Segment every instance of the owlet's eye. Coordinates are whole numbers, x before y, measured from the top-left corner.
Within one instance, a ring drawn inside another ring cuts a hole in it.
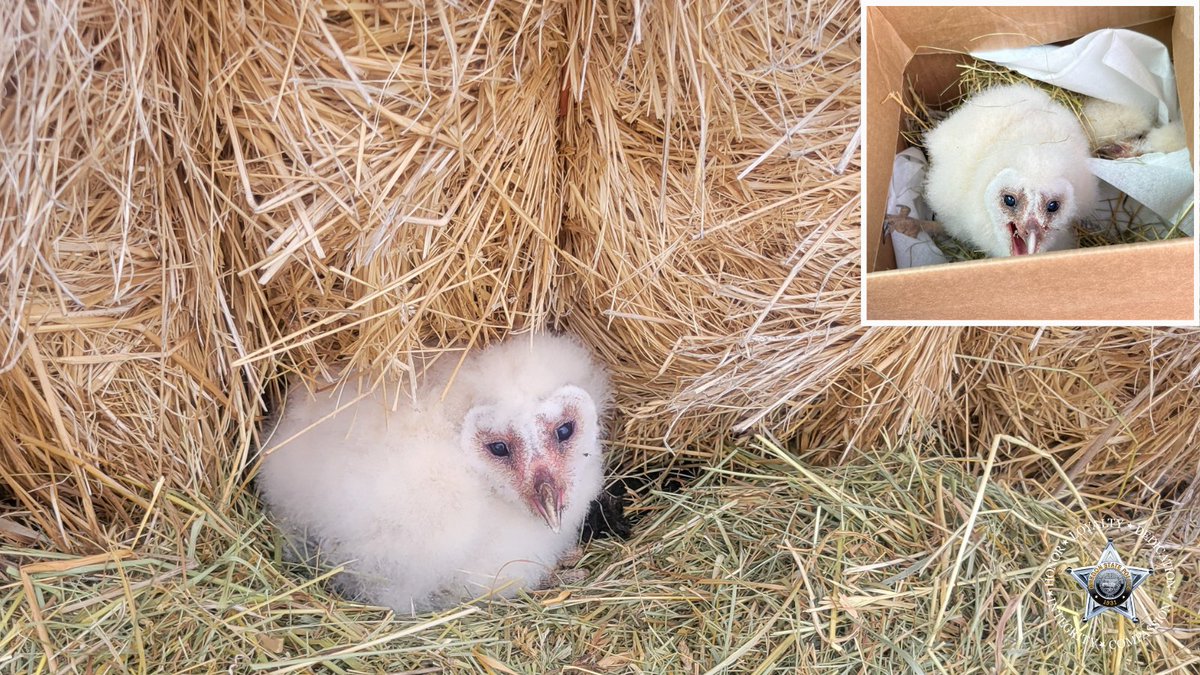
[[[487,444],[486,447],[492,455],[502,458],[510,456],[510,450],[506,443],[498,441]]]
[[[1060,205],[1058,201],[1051,201],[1046,205],[1046,210],[1051,213],[1056,212],[1059,208]]]
[[[1003,197],[1004,204],[1009,207],[1014,207],[1016,204],[1016,197],[1010,194],[1005,194]]]
[[[573,436],[574,429],[574,421],[569,421],[560,425],[555,431],[558,442],[564,442]]]

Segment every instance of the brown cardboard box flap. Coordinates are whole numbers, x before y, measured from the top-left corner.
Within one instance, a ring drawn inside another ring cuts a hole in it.
[[[1043,254],[1027,258],[1005,258],[880,272],[867,276],[868,318],[873,320],[972,321],[1025,321],[1032,315],[1039,321],[1189,321],[1195,310],[1193,302],[1193,239],[1178,239],[1169,241],[1101,247]]]
[[[1186,136],[1194,170],[1197,166],[1195,135],[1195,102],[1194,95],[1187,98],[1182,97],[1184,90],[1192,91],[1194,84],[1195,58],[1195,7],[1178,7],[1172,34],[1172,49],[1175,75],[1181,94],[1180,102],[1184,128],[1192,131]]]
[[[930,51],[946,51],[965,52],[1012,48],[1053,43],[1076,38],[1100,29],[1117,26],[1127,27],[1173,17],[1174,7],[880,7],[881,14],[915,54]]]

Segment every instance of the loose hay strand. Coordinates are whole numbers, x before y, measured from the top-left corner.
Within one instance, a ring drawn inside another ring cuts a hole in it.
[[[977,492],[964,528],[957,554],[936,616],[933,623],[935,630],[939,629],[943,624],[943,619],[959,574],[970,537],[979,514],[985,490],[990,478],[1000,443],[1009,439],[1003,436],[997,436],[993,442],[987,458]],[[935,639],[931,636],[931,642]]]

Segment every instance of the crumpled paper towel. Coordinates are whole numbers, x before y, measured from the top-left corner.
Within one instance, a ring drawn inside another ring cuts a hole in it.
[[[1149,36],[1123,29],[1102,29],[1082,37],[1069,45],[1060,47],[1044,45],[1016,49],[976,52],[972,56],[1011,68],[1025,76],[1089,96],[1143,110],[1161,126],[1181,118],[1173,69],[1166,46]],[[1195,181],[1188,150],[1184,148],[1171,153],[1151,153],[1138,157],[1115,160],[1091,159],[1088,167],[1098,176],[1153,211],[1168,223],[1178,223],[1190,236],[1194,232],[1192,207]]]
[[[898,216],[901,205],[910,208],[909,217],[921,220],[932,220],[932,214],[922,195],[927,165],[927,161],[922,151],[912,146],[895,156],[885,213]],[[890,233],[898,269],[944,263],[948,262],[928,233],[922,231],[916,239],[893,229]]]
[[[1161,125],[1180,117],[1173,69],[1166,46],[1154,38],[1126,29],[1100,29],[1062,47],[1044,45],[1015,49],[974,52],[972,56],[1008,67],[1028,77],[1089,96],[1141,109]]]
[[[1170,153],[1153,153],[1121,160],[1089,159],[1089,169],[1101,179],[1117,187],[1162,218],[1169,226],[1178,223],[1181,230],[1189,236],[1194,236],[1194,218],[1191,208],[1194,198],[1194,176],[1187,149]],[[1186,185],[1188,189],[1178,190],[1172,186]]]

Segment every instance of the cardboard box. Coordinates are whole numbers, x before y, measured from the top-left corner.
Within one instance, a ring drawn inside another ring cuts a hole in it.
[[[932,105],[945,103],[967,52],[1070,41],[1100,28],[1126,28],[1152,35],[1170,46],[1192,162],[1196,167],[1194,75],[1195,53],[1195,10],[1191,7],[901,7],[870,6],[865,8],[866,131],[864,317],[866,323],[945,322],[1076,322],[1196,324],[1198,317],[1196,240],[1192,238],[1096,248],[896,270],[890,238],[882,235],[884,211],[894,154],[907,146],[899,134],[901,107],[896,98],[908,101],[910,79],[919,96]]]

